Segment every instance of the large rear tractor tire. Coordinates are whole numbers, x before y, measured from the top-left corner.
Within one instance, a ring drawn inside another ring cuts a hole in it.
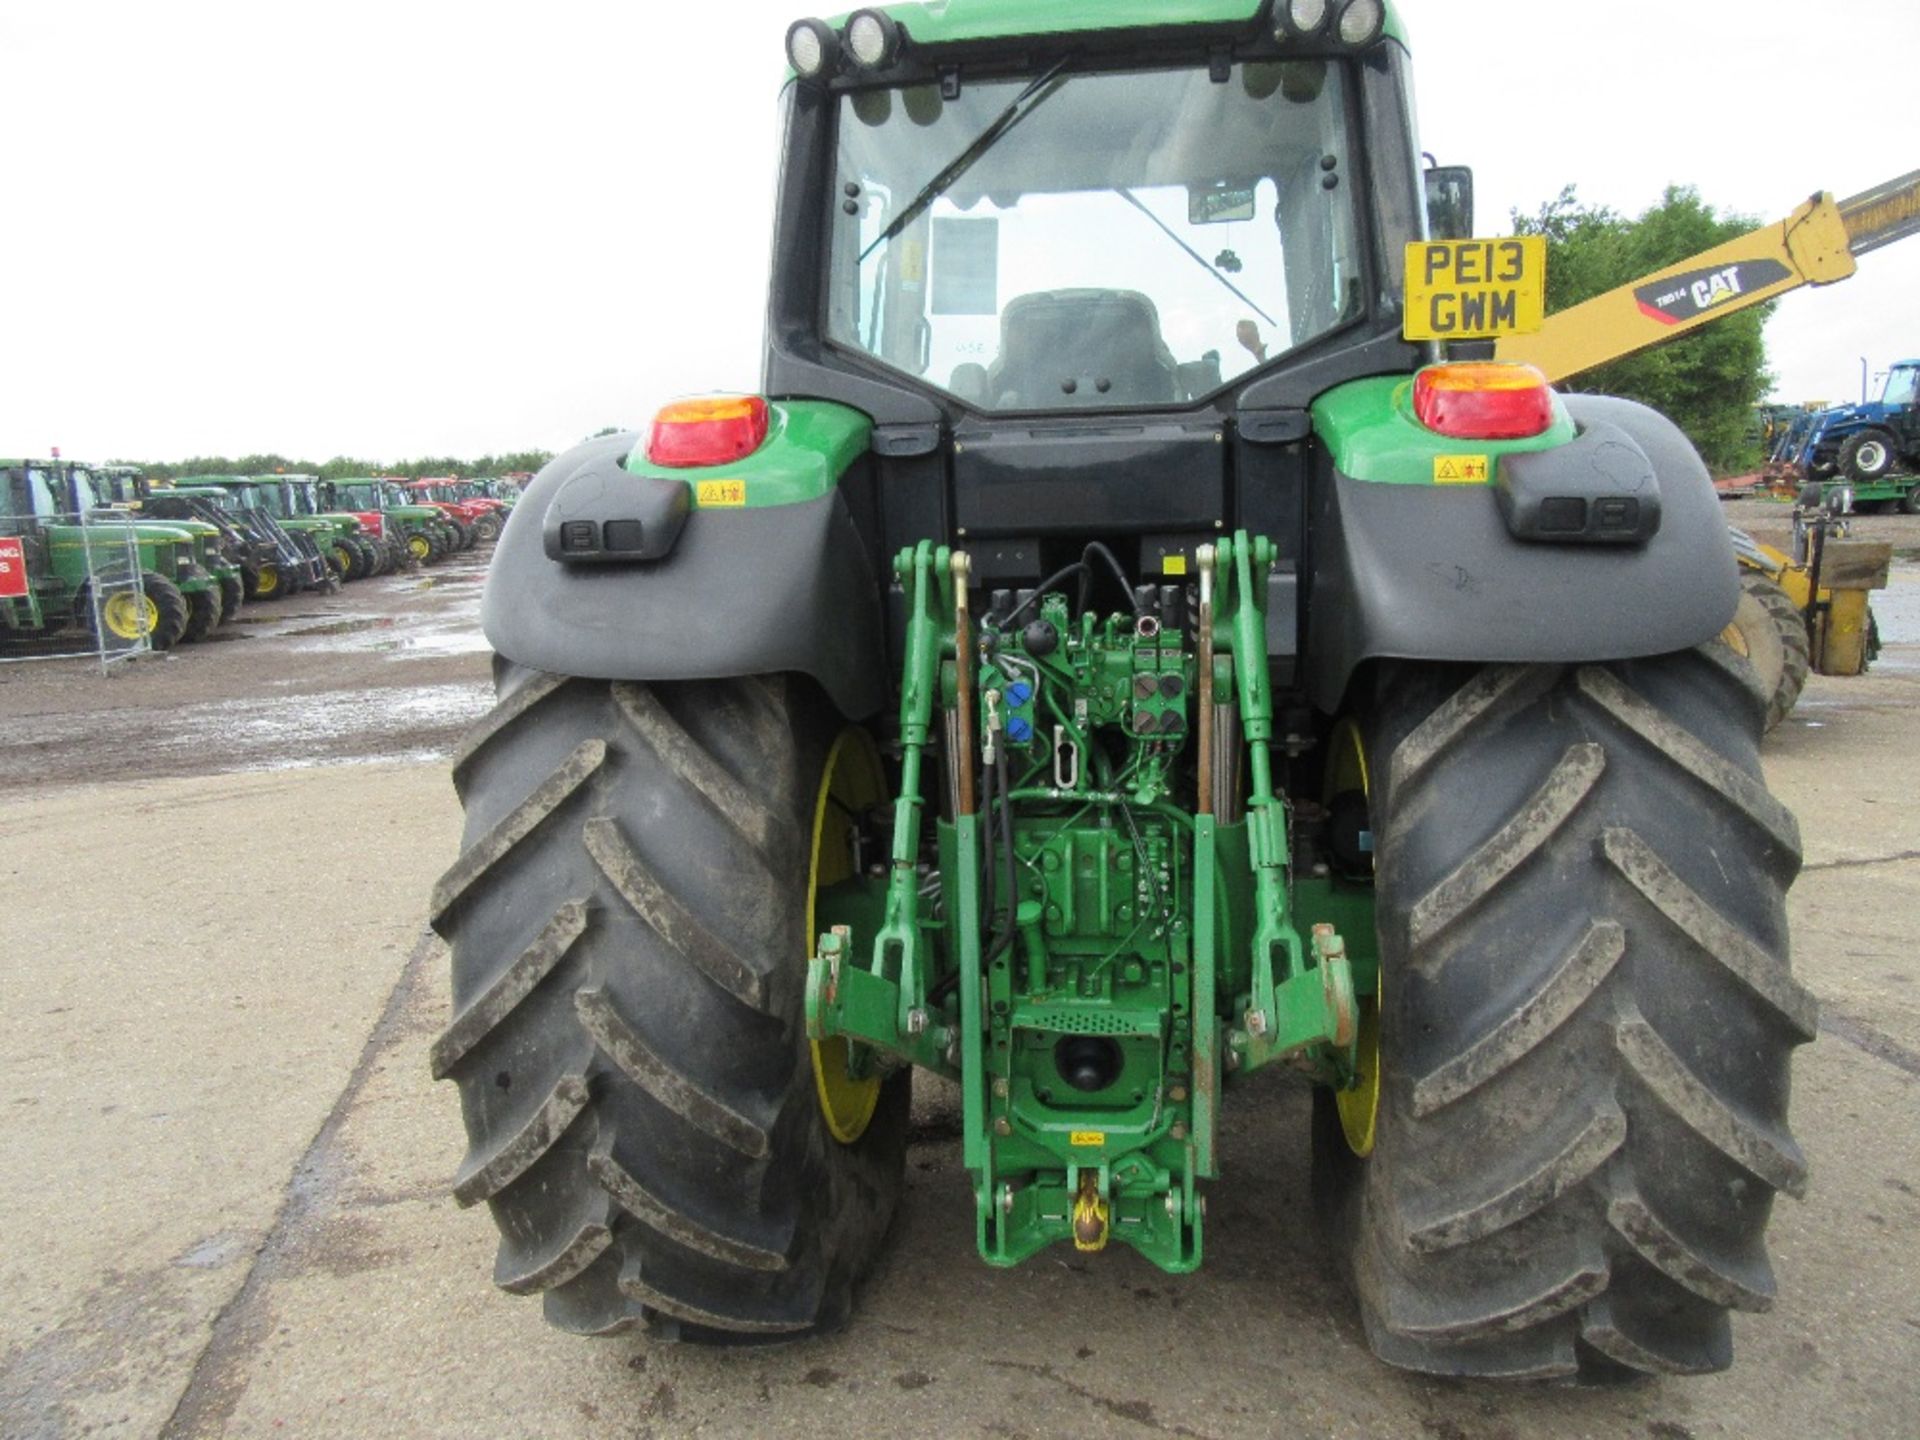
[[[1790,1051],[1815,1037],[1816,1002],[1789,974],[1784,894],[1801,864],[1797,825],[1762,782],[1756,747],[1769,697],[1744,661],[1719,645],[1666,657],[1577,667],[1404,665],[1382,670],[1368,725],[1382,971],[1378,1107],[1365,1156],[1348,1141],[1328,1091],[1316,1106],[1316,1192],[1341,1244],[1372,1348],[1387,1362],[1436,1375],[1602,1379],[1721,1370],[1731,1361],[1729,1310],[1766,1310],[1775,1294],[1763,1238],[1776,1192],[1803,1193],[1807,1167],[1786,1126]]]
[[[187,622],[180,636],[181,643],[192,643],[202,641],[219,623],[221,603],[218,585],[184,595],[188,611]]]
[[[258,600],[271,600],[283,597],[290,589],[286,574],[277,562],[270,561],[262,564],[250,574],[253,582],[247,598]]]
[[[223,625],[231,623],[237,618],[243,607],[245,595],[245,581],[242,575],[224,575],[219,578],[221,601],[219,623]]]
[[[1920,515],[1920,481],[1918,481],[1901,496],[1898,503],[1903,512],[1910,515]]]
[[[1810,650],[1805,619],[1784,589],[1764,573],[1743,569],[1740,577],[1742,593],[1736,613],[1722,639],[1732,650],[1746,658],[1770,696],[1764,723],[1766,731],[1772,730],[1791,712],[1803,690],[1811,670]]]
[[[464,852],[433,893],[432,923],[452,944],[454,1021],[432,1049],[433,1073],[458,1083],[470,1146],[453,1188],[459,1204],[487,1203],[501,1235],[493,1279],[511,1293],[543,1293],[547,1320],[568,1331],[602,1334],[642,1323],[663,1337],[724,1344],[786,1339],[839,1326],[880,1247],[901,1191],[908,1091],[904,1072],[883,1085],[870,1121],[851,1144],[832,1138],[820,1103],[802,1019],[810,882],[834,723],[806,683],[773,678],[648,685],[569,679],[495,662],[499,704],[460,748],[453,774],[466,811]]]
[[[502,526],[498,516],[488,512],[478,518],[472,528],[477,542],[482,543],[491,543],[497,540],[501,532]]]

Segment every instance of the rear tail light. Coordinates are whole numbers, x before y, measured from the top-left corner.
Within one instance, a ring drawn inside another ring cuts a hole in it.
[[[662,409],[653,420],[646,455],[652,464],[678,468],[718,465],[745,459],[763,444],[769,429],[768,403],[759,396],[714,396],[673,402]]]
[[[1552,392],[1544,373],[1531,365],[1494,362],[1456,362],[1429,367],[1416,374],[1413,396],[1415,415],[1425,427],[1441,435],[1463,439],[1511,439],[1538,436],[1553,424]]]

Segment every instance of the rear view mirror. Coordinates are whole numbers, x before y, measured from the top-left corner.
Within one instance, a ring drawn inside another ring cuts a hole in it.
[[[1189,224],[1198,225],[1252,220],[1255,215],[1255,192],[1253,188],[1240,188],[1223,185],[1189,185]]]
[[[1473,235],[1473,180],[1471,168],[1463,166],[1430,167],[1423,172],[1430,239],[1441,240],[1470,239]]]

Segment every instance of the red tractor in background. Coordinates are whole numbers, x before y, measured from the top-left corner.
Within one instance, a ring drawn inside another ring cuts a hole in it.
[[[442,512],[459,537],[459,549],[468,550],[481,541],[497,540],[503,525],[500,502],[489,500],[471,500],[459,498],[453,490],[458,483],[456,477],[429,477],[413,480],[396,477],[418,503],[432,506]]]

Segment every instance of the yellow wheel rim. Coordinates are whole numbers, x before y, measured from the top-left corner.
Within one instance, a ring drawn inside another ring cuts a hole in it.
[[[353,568],[352,552],[343,547],[338,546],[332,551],[336,562],[343,574],[349,571]]]
[[[122,591],[109,597],[102,608],[103,618],[108,629],[118,638],[125,640],[135,640],[152,633],[157,627],[159,616],[158,607],[151,598]]]
[[[1380,1092],[1379,1056],[1380,1040],[1380,1016],[1384,982],[1383,975],[1372,995],[1358,997],[1359,1023],[1356,1050],[1356,1084],[1334,1093],[1345,1142],[1356,1156],[1367,1157],[1374,1147]],[[1328,800],[1356,788],[1370,800],[1371,792],[1368,760],[1358,726],[1351,718],[1337,724],[1330,741],[1330,758],[1323,796]]]
[[[813,811],[806,912],[806,942],[809,954],[818,939],[817,902],[820,891],[854,876],[853,817],[886,799],[885,772],[871,736],[862,728],[850,727],[842,731],[828,752]],[[817,1097],[830,1134],[841,1143],[852,1144],[865,1132],[878,1102],[881,1086],[878,1077],[856,1078],[848,1073],[849,1045],[844,1036],[810,1043]]]
[[[415,558],[424,560],[431,555],[431,543],[423,536],[417,534],[410,537],[407,543],[408,549]]]
[[[280,583],[277,568],[271,565],[260,568],[256,580],[256,594],[269,597],[280,589]]]

